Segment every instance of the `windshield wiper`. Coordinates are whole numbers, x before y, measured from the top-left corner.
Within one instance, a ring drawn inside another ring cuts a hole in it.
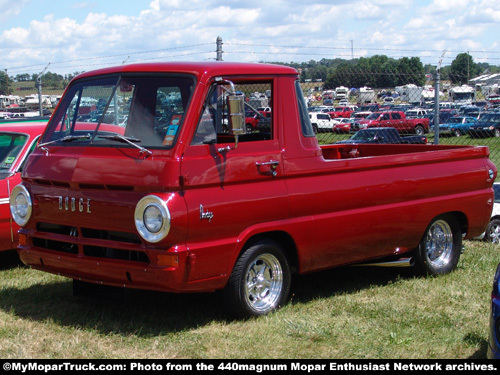
[[[98,135],[99,138],[114,140],[121,142],[126,143],[133,146],[137,148],[141,151],[141,154],[152,155],[151,151],[133,142],[140,142],[140,140],[136,138],[130,137],[126,137],[119,134],[114,134],[112,135]]]
[[[43,143],[38,144],[37,147],[44,151],[45,151],[47,155],[49,151],[50,150],[44,146],[47,146],[55,143],[62,142],[71,142],[77,140],[87,139],[91,140],[91,136],[89,132],[88,134],[82,135],[68,135],[61,138],[50,141]]]

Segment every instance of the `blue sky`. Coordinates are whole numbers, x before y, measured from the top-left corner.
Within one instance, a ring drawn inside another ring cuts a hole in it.
[[[215,40],[220,35],[223,40],[223,58],[227,61],[264,61],[297,62],[330,58],[368,57],[378,53],[397,59],[403,57],[419,57],[423,63],[436,65],[444,53],[443,65],[449,65],[458,53],[469,52],[476,62],[485,62],[500,66],[500,1],[496,0],[313,0],[305,2],[301,0],[189,0],[87,0],[0,0],[0,70],[8,69],[9,75],[40,72],[49,64],[49,71],[63,74],[89,70],[125,62],[188,60],[215,60]]]

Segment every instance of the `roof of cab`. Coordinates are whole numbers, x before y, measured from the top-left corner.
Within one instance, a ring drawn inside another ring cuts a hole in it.
[[[156,73],[160,72],[169,73],[183,73],[192,74],[198,77],[208,74],[210,76],[222,76],[246,74],[267,75],[271,74],[274,75],[278,74],[283,75],[298,75],[298,72],[293,68],[281,65],[254,63],[242,63],[213,61],[203,62],[165,62],[122,65],[86,72],[79,75],[75,78],[80,78],[117,73],[135,73],[139,72],[148,73]]]

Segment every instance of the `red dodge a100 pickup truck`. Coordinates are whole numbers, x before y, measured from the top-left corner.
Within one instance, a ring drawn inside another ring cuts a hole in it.
[[[24,170],[23,180],[11,194],[11,211],[21,228],[18,252],[23,262],[33,268],[73,278],[76,292],[91,283],[172,292],[191,292],[223,290],[228,309],[241,317],[267,314],[287,302],[292,275],[356,263],[395,262],[406,259],[421,273],[436,275],[450,272],[456,267],[462,248],[462,238],[472,238],[483,233],[489,221],[493,204],[493,183],[497,173],[486,146],[336,144],[320,146],[312,128],[296,70],[282,66],[220,62],[166,63],[129,65],[84,73],[71,81]],[[245,122],[245,102],[254,92],[266,93],[271,107],[267,125],[247,133]],[[94,122],[80,123],[90,113]]]

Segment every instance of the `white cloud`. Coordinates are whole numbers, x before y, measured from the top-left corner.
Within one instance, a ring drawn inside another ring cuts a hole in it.
[[[54,10],[53,14],[42,14],[21,26],[0,29],[2,65],[12,67],[60,61],[94,59],[96,66],[101,61],[106,64],[120,62],[130,56],[129,61],[165,59],[209,59],[215,57],[215,40],[219,35],[223,38],[226,57],[236,60],[255,61],[301,61],[350,55],[350,41],[354,42],[355,56],[366,56],[371,53],[391,55],[396,48],[395,57],[427,55],[426,51],[446,49],[461,50],[474,47],[478,50],[498,48],[497,36],[499,32],[500,4],[497,0],[436,0],[429,2],[402,0],[343,0],[339,1],[321,0],[304,3],[300,0],[249,1],[194,0],[187,2],[176,0],[151,0],[133,12],[125,12],[116,7],[98,7],[95,1],[80,2],[71,5],[69,14],[62,16]],[[9,0],[0,0],[0,21],[7,14],[20,20],[29,4],[24,0],[14,7]],[[440,54],[434,51],[431,59],[438,60]],[[89,65],[78,70],[88,70],[95,65]]]

